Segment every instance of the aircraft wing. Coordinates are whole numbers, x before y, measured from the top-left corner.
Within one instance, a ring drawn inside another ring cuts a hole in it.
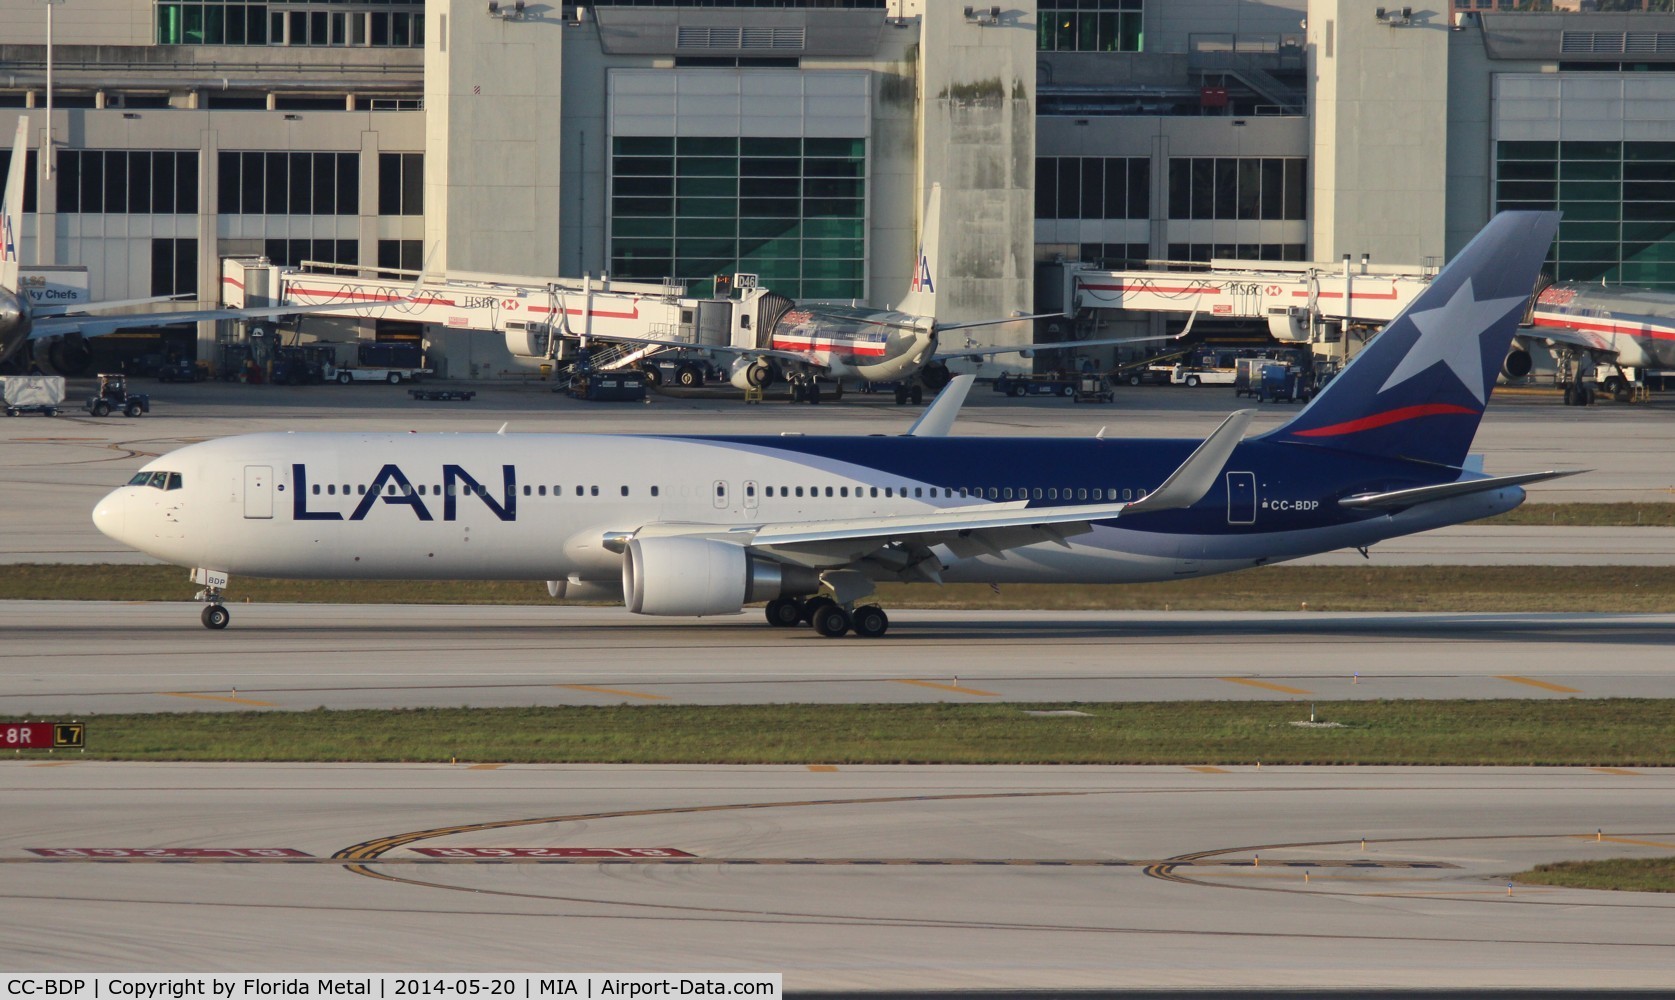
[[[621,343],[672,348],[719,355],[775,358],[818,365],[823,363],[813,353],[778,349],[737,347],[730,345],[704,344],[681,341],[613,335],[588,334],[585,338],[571,332],[568,336],[591,341],[596,340],[611,343]]]
[[[80,315],[112,309],[155,304],[189,298],[189,295],[182,294],[131,299],[98,301],[68,305],[31,306],[31,314],[37,321],[44,317],[53,317],[73,315]]]
[[[1520,340],[1536,340],[1585,350],[1597,355],[1606,355],[1614,357],[1618,352],[1608,339],[1600,334],[1570,327],[1541,325],[1534,327],[1521,327],[1516,335]]]
[[[1021,345],[958,348],[950,350],[938,348],[934,356],[936,360],[959,358],[984,357],[1010,353],[1028,353],[1058,349],[1069,349],[1108,346],[1176,339],[1181,335],[1139,337],[1033,343]]]
[[[899,561],[917,563],[935,546],[944,546],[961,559],[982,554],[1003,557],[1006,550],[1047,541],[1068,546],[1064,539],[1091,531],[1095,522],[1192,506],[1211,490],[1255,411],[1236,411],[1191,454],[1154,492],[1134,502],[1112,502],[1063,506],[1031,507],[1025,501],[971,505],[910,515],[759,524],[722,528],[712,525],[654,525],[641,533],[653,535],[696,534],[733,541],[788,563],[824,568],[848,565],[894,547],[907,558]]]
[[[352,316],[365,311],[366,305],[325,307],[293,306],[253,309],[229,309],[191,310],[137,313],[108,317],[93,317],[77,315],[40,317],[33,321],[29,340],[72,334],[97,336],[127,329],[140,329],[172,324],[218,320],[246,320],[274,318],[289,315],[335,315]]]

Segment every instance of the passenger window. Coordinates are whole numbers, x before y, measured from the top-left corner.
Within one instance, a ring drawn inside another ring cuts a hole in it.
[[[840,496],[847,498],[849,495],[849,488],[845,486],[840,488]]]
[[[988,498],[992,500],[998,499],[999,493],[998,489],[991,486],[988,490]]]
[[[547,487],[544,485],[540,485],[537,489],[537,495],[543,497],[547,496]],[[422,493],[423,487],[422,486],[421,491]]]
[[[870,487],[870,496],[873,498],[877,498],[879,494],[878,487]]]
[[[923,498],[923,487],[914,487],[914,494],[915,498]]]
[[[1038,500],[1043,499],[1043,490],[1040,488],[1035,488],[1033,491],[1033,498]]]
[[[630,491],[628,486],[624,485],[620,487],[620,492],[621,496],[625,497],[629,496]]]
[[[1131,500],[1132,494],[1132,489],[1124,489],[1122,492],[1122,500],[1127,501]]]
[[[803,496],[803,487],[799,486],[795,488],[795,495],[799,498]]]
[[[581,497],[585,495],[584,491],[584,487],[581,485],[577,485],[575,488],[575,494],[577,497]]]
[[[752,483],[746,483],[746,497],[755,497],[756,493],[756,486]]]
[[[885,487],[885,498],[893,498],[893,487]]]
[[[321,495],[322,490],[320,484],[315,483],[311,488],[312,490],[312,494],[316,496]]]
[[[1078,494],[1077,499],[1082,500],[1087,500],[1087,490],[1084,488],[1077,491]]]
[[[650,487],[650,494],[653,498],[659,496],[659,487],[655,485]]]
[[[834,496],[834,488],[829,486],[825,488],[825,497],[830,498]]]
[[[1093,489],[1093,500],[1099,500],[1103,499],[1103,491],[1100,489]]]

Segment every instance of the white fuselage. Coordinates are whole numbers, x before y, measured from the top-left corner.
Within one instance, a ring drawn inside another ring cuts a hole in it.
[[[889,474],[865,465],[741,440],[602,435],[392,434],[276,434],[242,436],[191,445],[147,464],[152,483],[120,487],[97,506],[93,521],[103,533],[167,562],[243,575],[328,579],[512,579],[620,582],[622,555],[604,544],[609,534],[698,524],[719,533],[762,525],[901,516],[951,508],[1019,508],[1028,501],[962,495],[962,489],[990,481],[980,469],[954,474],[952,483]],[[1227,526],[1224,512],[1204,511],[1216,532],[1143,530],[1108,521],[1061,544],[1029,544],[996,554],[937,552],[946,582],[1140,582],[1227,571],[1350,546],[1499,513],[1521,503],[1523,490],[1511,487],[1349,523]],[[872,567],[873,579],[897,579],[884,568]],[[1128,485],[1113,473],[1111,494]]]

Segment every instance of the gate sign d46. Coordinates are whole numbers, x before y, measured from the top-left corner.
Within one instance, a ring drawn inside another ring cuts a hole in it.
[[[85,744],[85,725],[78,723],[28,722],[20,723],[0,722],[0,750],[46,750],[83,748]]]

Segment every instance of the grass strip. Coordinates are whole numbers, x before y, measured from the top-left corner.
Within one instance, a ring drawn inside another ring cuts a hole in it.
[[[1584,527],[1631,526],[1664,527],[1675,526],[1675,503],[1666,502],[1648,503],[1551,503],[1529,502],[1509,512],[1477,522],[1483,525],[1507,525]]]
[[[1675,857],[1657,858],[1625,858],[1588,861],[1570,861],[1539,865],[1534,870],[1514,875],[1514,881],[1524,884],[1536,884],[1575,888],[1657,892],[1675,892]]]
[[[1297,702],[1168,702],[1154,703],[774,705],[711,706],[653,705],[479,709],[257,711],[94,715],[84,718],[89,750],[75,759],[144,761],[468,762],[702,764],[971,764],[1226,765],[1675,766],[1675,701],[1659,699],[1507,700],[1313,702],[1317,722],[1339,723],[1338,727],[1304,727],[1310,706]],[[1029,711],[1072,711],[1086,714],[1038,716]]]
[[[982,584],[880,586],[878,599],[885,607],[988,610],[1123,610],[1557,612],[1663,613],[1675,606],[1675,570],[1665,567],[1575,566],[1529,566],[1309,567],[1275,566],[1208,578],[1133,585],[1005,585],[999,593]],[[229,603],[495,604],[516,605],[553,603],[541,584],[528,581],[301,581],[235,577],[226,595]],[[0,577],[0,598],[116,601],[187,600],[195,590],[182,568],[159,566],[25,564],[10,566]]]

